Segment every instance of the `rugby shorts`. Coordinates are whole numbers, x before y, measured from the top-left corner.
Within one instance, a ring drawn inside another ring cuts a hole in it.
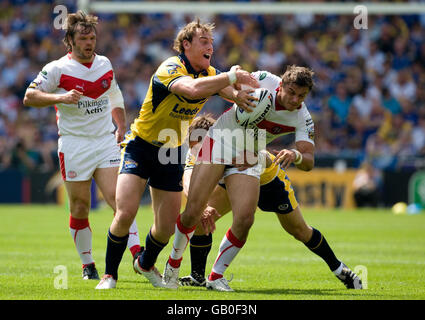
[[[273,212],[280,214],[287,214],[291,212],[298,207],[298,203],[295,196],[295,193],[290,180],[283,169],[280,169],[276,177],[270,182],[266,184],[260,186],[260,194],[259,199],[258,206],[262,211]]]
[[[120,163],[120,148],[118,145],[114,134],[110,134],[102,137],[88,137],[72,136],[68,135],[59,137],[58,144],[58,152],[61,175],[64,181],[86,181],[91,179],[96,169],[103,168],[118,167]]]
[[[138,136],[127,138],[121,151],[121,156],[120,173],[134,174],[146,180],[151,187],[161,190],[168,191],[174,191],[178,192],[183,190],[183,184],[182,180],[184,169],[184,162],[181,153],[181,147],[171,149],[162,147],[156,146],[144,140]],[[164,158],[169,159],[168,163],[165,163]]]

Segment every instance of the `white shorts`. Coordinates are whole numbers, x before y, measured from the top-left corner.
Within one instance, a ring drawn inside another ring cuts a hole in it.
[[[120,147],[118,146],[114,135],[112,134],[106,136],[93,138],[70,136],[61,136],[58,141],[58,153],[62,177],[64,181],[86,181],[92,178],[95,170],[99,168],[119,167],[121,155],[120,152]]]
[[[241,171],[239,168],[232,166],[232,160],[237,159],[234,157],[243,153],[243,151],[239,150],[238,151],[228,145],[228,144],[212,139],[208,134],[204,139],[202,146],[198,154],[197,158],[196,163],[205,163],[222,164],[226,165],[225,172],[224,170],[223,178],[235,174],[243,174],[255,177],[259,179],[265,168],[265,157],[260,152],[258,158],[254,160],[259,162],[253,166]],[[243,162],[243,158],[239,158]],[[219,182],[222,183],[222,180]]]

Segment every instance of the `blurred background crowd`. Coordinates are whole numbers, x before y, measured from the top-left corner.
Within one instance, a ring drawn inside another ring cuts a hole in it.
[[[210,16],[206,13],[200,21],[215,22],[213,66],[224,72],[236,63],[248,71],[267,70],[280,76],[290,64],[308,66],[316,72],[315,88],[305,102],[315,122],[316,134],[316,159],[319,166],[334,165],[334,160],[344,160],[348,166],[365,167],[369,170],[405,170],[425,168],[425,15],[392,16],[370,15],[368,19],[368,29],[354,29],[353,24],[354,15],[318,15],[308,14],[286,15],[222,15]],[[48,171],[57,169],[57,133],[55,108],[24,108],[22,101],[26,88],[45,64],[66,54],[62,40],[64,32],[53,27],[55,5],[64,4],[70,13],[77,10],[74,1],[1,0],[0,5],[0,171],[9,168]],[[193,19],[194,15],[168,14],[95,14],[99,16],[97,53],[108,56],[112,63],[125,100],[129,126],[137,115],[148,87],[151,75],[164,59],[175,54],[172,47],[176,32],[185,24]],[[204,110],[218,115],[228,107],[229,103],[216,97],[208,102]]]

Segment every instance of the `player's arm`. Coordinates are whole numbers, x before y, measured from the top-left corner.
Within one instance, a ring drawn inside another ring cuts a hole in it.
[[[194,79],[188,76],[182,77],[180,78],[172,84],[169,90],[173,93],[192,100],[209,97],[217,93],[221,90],[236,83],[241,84],[245,84],[255,88],[255,87],[259,87],[258,81],[247,71],[241,69],[237,66],[232,68],[231,71],[212,76],[205,77]]]
[[[313,143],[306,141],[296,141],[296,149],[282,149],[276,156],[274,160],[275,163],[278,163],[286,170],[292,162],[298,169],[305,171],[309,171],[313,169],[314,165],[314,152],[315,148]]]
[[[50,93],[44,92],[40,90],[32,88],[27,88],[23,101],[24,106],[39,107],[45,107],[54,105],[59,103],[66,104],[77,104],[82,94],[82,93],[77,90],[73,89],[63,94]]]
[[[236,90],[233,86],[228,86],[218,92],[221,97],[228,101],[236,103],[237,105],[243,109],[248,112],[252,111],[251,107],[255,107],[255,105],[252,101],[259,100],[251,95],[254,91],[253,89],[240,90]]]
[[[126,118],[123,95],[115,79],[111,82],[111,87],[108,93],[112,108],[111,114],[114,122],[117,128],[115,132],[116,140],[119,144],[124,138],[127,129]]]

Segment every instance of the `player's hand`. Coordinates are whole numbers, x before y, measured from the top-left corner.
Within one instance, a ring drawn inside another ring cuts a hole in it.
[[[236,70],[236,79],[237,77],[236,83],[238,84],[242,84],[247,85],[253,88],[259,88],[260,86],[258,81],[252,74],[247,71],[242,69],[240,66],[236,65],[237,66],[234,66]]]
[[[62,96],[61,102],[65,104],[77,104],[83,94],[83,93],[75,89],[73,89],[64,94]]]
[[[117,128],[115,132],[116,141],[119,145],[123,140],[126,132],[126,128]]]
[[[290,164],[294,162],[296,159],[296,154],[294,151],[286,149],[283,149],[277,153],[275,159],[272,161],[275,163],[280,164],[281,167],[286,170],[287,169],[289,168]]]
[[[204,211],[201,218],[201,224],[204,230],[206,235],[207,235],[214,232],[216,228],[214,216],[221,217],[221,216],[216,209],[210,206],[207,206],[207,207]]]
[[[250,94],[254,92],[254,89],[246,89],[244,90],[239,90],[235,98],[235,102],[237,105],[239,107],[245,111],[248,112],[252,112],[252,108],[255,108],[256,104],[252,101],[258,101],[258,98],[254,97]]]
[[[250,151],[244,150],[245,151],[238,153],[240,154],[236,157],[232,158],[232,165],[237,168],[238,168],[238,171],[243,171],[258,164],[258,156],[254,153]]]

